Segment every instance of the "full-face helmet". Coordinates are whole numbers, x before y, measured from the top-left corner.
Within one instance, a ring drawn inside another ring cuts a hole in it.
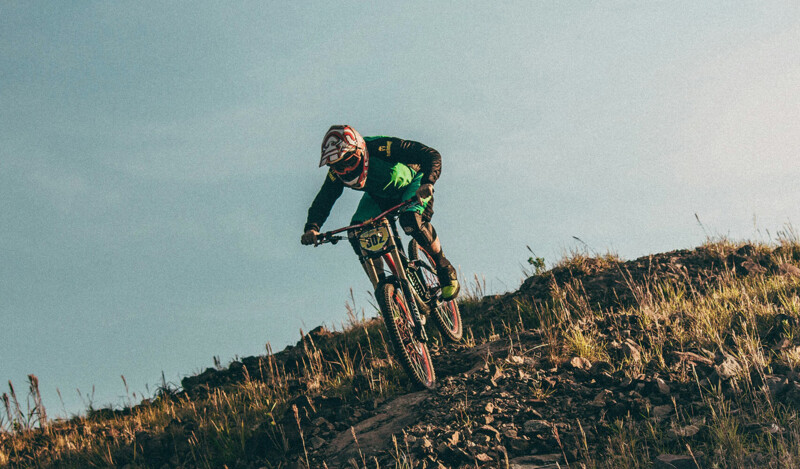
[[[347,125],[333,125],[326,133],[322,143],[320,167],[327,165],[331,170],[344,184],[356,189],[362,189],[366,180],[368,165],[368,154],[363,137],[354,129]]]

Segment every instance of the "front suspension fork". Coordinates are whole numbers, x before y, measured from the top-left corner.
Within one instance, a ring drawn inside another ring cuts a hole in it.
[[[381,282],[386,281],[394,283],[395,288],[405,301],[406,306],[409,310],[413,324],[412,332],[416,340],[423,343],[427,343],[428,339],[427,333],[424,327],[421,315],[415,300],[411,294],[411,288],[412,288],[407,279],[400,279],[393,276],[381,281]]]
[[[403,288],[403,294],[411,313],[414,324],[414,332],[420,342],[427,343],[428,337],[422,321],[421,315],[418,308],[411,291],[412,286],[410,284],[408,279],[401,280]]]
[[[400,258],[396,250],[390,253],[392,263],[395,267],[394,271],[395,285],[401,292],[410,311],[414,325],[413,331],[416,339],[423,343],[427,343],[428,337],[424,327],[421,315],[412,291],[412,287],[404,269]],[[378,285],[382,280],[383,262],[381,258],[370,259],[362,259],[362,265],[370,280],[376,290]]]

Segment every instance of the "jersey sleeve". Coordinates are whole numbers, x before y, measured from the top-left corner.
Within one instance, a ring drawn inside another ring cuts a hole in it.
[[[395,145],[397,149],[394,154],[398,161],[405,164],[419,165],[419,172],[424,173],[422,184],[434,184],[439,178],[441,171],[441,157],[438,151],[421,143],[415,141],[409,140],[396,139]]]
[[[311,205],[308,211],[307,221],[304,228],[304,232],[313,229],[319,231],[321,227],[327,219],[334,204],[343,192],[344,185],[340,179],[338,178],[329,170],[322,186]]]

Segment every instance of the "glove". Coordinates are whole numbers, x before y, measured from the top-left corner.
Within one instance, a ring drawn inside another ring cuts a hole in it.
[[[306,245],[310,245],[315,244],[317,237],[320,233],[317,230],[311,229],[304,233],[301,237],[301,244]]]
[[[416,196],[418,200],[422,203],[427,202],[433,194],[434,190],[432,184],[422,184],[416,192]]]

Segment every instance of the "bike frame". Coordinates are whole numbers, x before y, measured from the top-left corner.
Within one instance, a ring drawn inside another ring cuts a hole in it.
[[[414,295],[415,288],[408,274],[409,262],[400,239],[396,224],[395,214],[402,209],[415,203],[415,199],[410,199],[399,204],[366,221],[321,234],[321,240],[317,245],[327,242],[337,242],[345,237],[335,235],[346,231],[355,233],[354,236],[359,237],[366,230],[383,230],[390,234],[380,249],[368,250],[361,246],[359,259],[374,288],[377,289],[381,282],[393,282],[405,298],[416,327],[415,331],[422,342],[427,342],[427,338],[417,301]],[[386,260],[392,275],[382,279],[382,260]],[[424,279],[418,278],[413,281],[421,288],[424,284]],[[417,291],[418,297],[422,292]]]
[[[394,206],[366,221],[327,232],[320,235],[321,241],[316,242],[315,246],[327,242],[335,243],[345,237],[335,235],[346,231],[359,233],[363,228],[383,226],[392,233],[384,248],[377,252],[368,252],[362,248],[359,258],[374,288],[380,280],[375,260],[385,258],[393,274],[402,280],[408,280],[405,271],[407,262],[393,216],[390,223],[389,218],[390,214],[414,203],[415,199],[410,199]],[[404,267],[398,270],[398,265]]]

